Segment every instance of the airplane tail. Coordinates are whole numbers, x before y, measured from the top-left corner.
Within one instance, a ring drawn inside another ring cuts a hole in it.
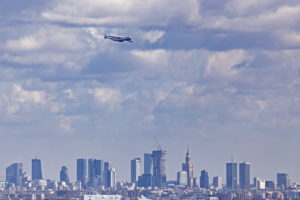
[[[107,39],[107,35],[105,33],[104,39]]]

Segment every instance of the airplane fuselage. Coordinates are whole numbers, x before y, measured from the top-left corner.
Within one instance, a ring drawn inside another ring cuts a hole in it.
[[[119,42],[123,42],[127,41],[128,42],[132,42],[132,39],[130,37],[126,37],[114,36],[105,35],[104,39],[109,39],[113,41]]]

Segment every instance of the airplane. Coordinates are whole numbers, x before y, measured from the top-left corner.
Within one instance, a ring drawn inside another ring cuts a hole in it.
[[[104,39],[109,39],[113,41],[120,42],[122,42],[127,41],[132,43],[132,41],[133,43],[132,38],[128,37],[112,36],[110,36],[105,34]]]

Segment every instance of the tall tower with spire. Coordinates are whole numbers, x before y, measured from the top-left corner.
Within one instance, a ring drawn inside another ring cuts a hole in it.
[[[187,147],[187,151],[185,159],[185,163],[182,164],[182,171],[186,171],[187,173],[187,185],[188,187],[192,187],[193,185],[193,179],[194,167],[192,163],[191,162],[189,151],[189,147]]]

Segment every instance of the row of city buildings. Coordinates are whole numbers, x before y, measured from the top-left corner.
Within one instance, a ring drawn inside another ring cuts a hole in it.
[[[211,186],[221,189],[223,186],[222,177],[219,176],[213,177],[212,185],[210,184],[208,172],[206,170],[202,170],[199,179],[196,175],[195,177],[194,166],[191,161],[189,150],[186,152],[185,160],[182,164],[182,169],[177,174],[177,181],[167,181],[166,170],[166,150],[159,149],[144,154],[143,169],[142,166],[142,158],[135,158],[130,161],[130,182],[136,186],[134,187],[154,187],[161,188],[165,187],[169,184],[173,184],[188,187],[193,187],[208,188]],[[77,160],[77,177],[76,184],[81,188],[93,187],[112,188],[116,188],[117,180],[117,176],[116,169],[112,167],[112,163],[96,159],[87,159],[81,158]],[[277,186],[283,188],[287,188],[291,185],[288,174],[284,173],[277,173],[277,185],[274,181],[268,180],[264,180],[257,177],[254,177],[252,186],[250,183],[251,182],[250,173],[250,163],[244,162],[240,163],[230,162],[226,164],[226,189],[234,190],[237,189],[248,189],[253,186],[260,189],[269,188],[273,188]],[[31,177],[24,172],[22,163],[15,163],[6,168],[6,183],[9,185],[22,186]],[[32,175],[31,180],[43,180],[41,160],[36,158],[32,160]],[[60,182],[64,182],[68,185],[70,182],[68,173],[68,169],[66,166],[62,166],[60,172]]]
[[[253,177],[253,184],[251,184],[250,172],[251,164],[247,162],[238,163],[233,161],[226,163],[226,183],[224,188],[223,185],[222,177],[218,176],[213,177],[212,183],[210,183],[208,171],[204,169],[200,173],[200,177],[195,176],[194,168],[188,148],[185,158],[185,160],[182,164],[182,169],[177,174],[177,181],[167,181],[165,168],[166,155],[166,151],[159,150],[153,151],[152,154],[148,153],[144,153],[144,173],[142,173],[142,158],[135,158],[131,160],[131,183],[136,185],[138,187],[162,187],[172,184],[185,187],[198,187],[208,189],[212,187],[216,189],[238,190],[236,189],[246,190],[251,188],[264,189],[274,189],[277,187],[284,189],[288,188],[291,184],[288,174],[284,173],[277,173],[277,184],[271,180],[265,180],[258,177]]]
[[[168,180],[166,173],[166,151],[158,148],[150,153],[144,153],[143,158],[135,157],[130,162],[130,182],[125,182],[117,181],[117,173],[111,162],[107,162],[99,159],[90,158],[92,159],[80,158],[76,160],[76,181],[71,182],[69,178],[68,169],[65,165],[61,167],[59,181],[50,180],[43,177],[41,160],[36,158],[32,159],[31,177],[24,171],[22,163],[14,163],[6,168],[6,181],[0,182],[0,200],[2,195],[5,199],[13,199],[34,200],[54,198],[54,199],[74,197],[76,199],[81,199],[85,195],[120,195],[126,197],[135,199],[144,195],[151,199],[208,199],[213,200],[218,199],[222,200],[245,199],[272,198],[278,196],[284,198],[288,196],[300,197],[300,186],[291,184],[288,174],[282,173],[277,173],[277,182],[254,177],[251,184],[251,164],[247,162],[238,163],[233,161],[226,163],[226,179],[224,185],[221,176],[213,177],[212,182],[210,182],[208,170],[204,170],[196,172],[188,149],[181,169],[177,174],[177,180]]]
[[[110,188],[115,189],[117,181],[116,178],[116,170],[112,166],[111,162],[104,162],[103,160],[91,159],[77,159],[77,180],[74,184],[80,189],[84,189],[88,187],[97,187]],[[43,179],[42,170],[41,160],[36,158],[32,160],[32,176],[30,177],[23,169],[23,163],[14,163],[6,168],[6,181],[4,182],[7,187],[21,187],[28,186],[26,187],[37,186],[46,186],[49,180]],[[67,187],[70,183],[68,169],[66,166],[62,166],[60,172],[60,182],[65,184]]]

